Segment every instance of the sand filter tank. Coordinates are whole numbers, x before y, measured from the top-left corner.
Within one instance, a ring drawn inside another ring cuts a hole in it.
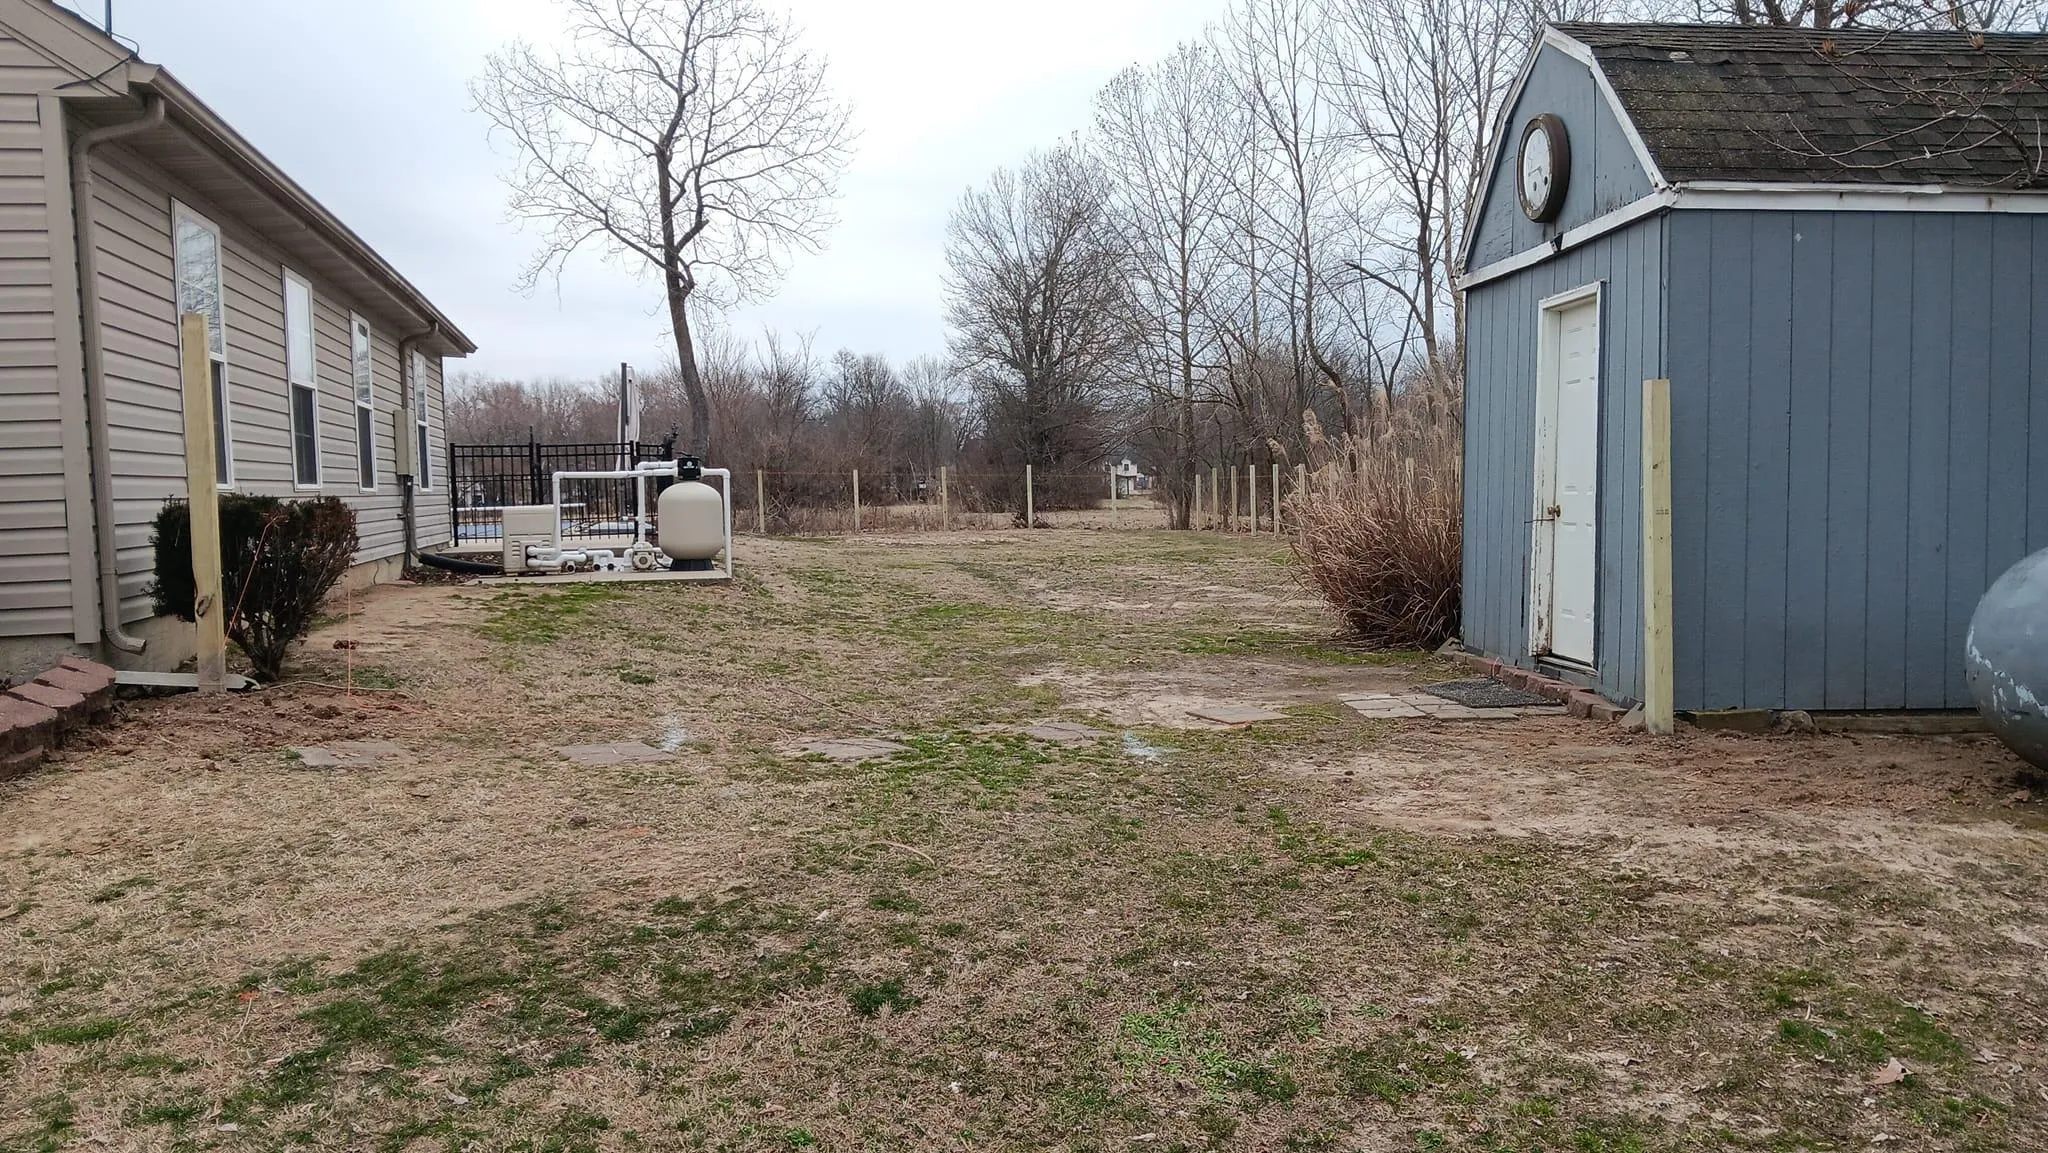
[[[1983,597],[1972,619],[1964,651],[1966,682],[1979,710],[1995,734],[2014,752],[2037,768],[2048,772],[2048,549],[2022,559],[1999,579]]]
[[[724,497],[718,489],[698,479],[696,469],[686,469],[683,479],[667,486],[660,494],[657,506],[658,547],[670,559],[673,570],[707,570],[724,546],[726,519]]]

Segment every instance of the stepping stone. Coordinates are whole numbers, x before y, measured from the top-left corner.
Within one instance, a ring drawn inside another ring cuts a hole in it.
[[[297,755],[302,767],[318,769],[357,769],[377,767],[382,761],[408,758],[410,754],[402,746],[386,741],[351,741],[336,743],[329,747],[296,747],[288,751]]]
[[[1285,714],[1256,706],[1226,705],[1189,710],[1189,715],[1196,718],[1233,726],[1239,726],[1287,719]]]
[[[1022,730],[1023,735],[1038,740],[1056,743],[1085,743],[1109,736],[1107,732],[1073,722],[1056,721],[1037,724]]]
[[[616,743],[568,746],[557,748],[560,754],[574,763],[592,767],[609,767],[671,761],[673,754],[640,742],[616,742]]]
[[[1423,710],[1406,698],[1390,694],[1376,693],[1345,699],[1343,703],[1364,716],[1373,719],[1413,719],[1428,716]]]
[[[886,757],[910,751],[910,747],[896,742],[875,738],[844,738],[810,742],[800,746],[801,752],[840,762],[855,762]]]

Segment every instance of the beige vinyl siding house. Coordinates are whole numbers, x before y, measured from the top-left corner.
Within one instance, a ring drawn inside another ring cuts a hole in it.
[[[335,495],[355,508],[361,540],[358,580],[395,574],[408,547],[437,548],[453,536],[444,491],[443,357],[467,355],[475,347],[401,276],[170,77],[47,0],[0,0],[0,678],[36,672],[63,651],[87,650],[125,665],[167,666],[189,653],[188,629],[152,618],[150,522],[167,499],[185,497],[186,437],[179,372],[179,238],[187,241],[187,299],[210,299],[217,281],[225,394],[225,488],[286,498]],[[91,281],[81,281],[72,160],[84,132],[125,122],[136,125],[89,152]],[[358,448],[361,413],[351,331],[359,320],[369,331],[368,416],[375,484],[366,486]],[[110,507],[118,617],[103,614],[96,503]],[[293,372],[286,299],[291,282],[302,288],[301,355]],[[93,387],[104,400],[106,476],[92,470]],[[148,645],[138,654],[110,644],[115,620],[121,632]],[[294,427],[294,379],[303,394],[297,425],[316,415],[313,428]],[[401,472],[423,443],[428,460]]]

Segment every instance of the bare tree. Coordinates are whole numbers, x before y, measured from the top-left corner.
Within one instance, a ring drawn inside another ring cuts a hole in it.
[[[1033,463],[1044,473],[1073,476],[1099,465],[1115,437],[1114,411],[1128,372],[1131,343],[1128,268],[1105,223],[1104,193],[1099,175],[1073,146],[1032,156],[1019,170],[999,169],[984,187],[967,191],[949,220],[947,294],[954,360],[981,401],[995,463],[1009,470]],[[1094,499],[1093,482],[1064,497]]]
[[[1211,152],[1219,125],[1219,105],[1229,92],[1212,50],[1204,44],[1183,44],[1157,66],[1127,69],[1096,97],[1094,152],[1108,185],[1108,221],[1129,260],[1134,303],[1144,318],[1137,335],[1145,358],[1144,377],[1153,402],[1147,408],[1165,418],[1163,428],[1144,428],[1165,450],[1160,470],[1172,528],[1189,528],[1194,481],[1198,379],[1218,360],[1218,337],[1209,319],[1209,289],[1222,274],[1220,249],[1226,222],[1217,209],[1228,183]]]
[[[517,156],[506,176],[513,216],[542,225],[547,234],[521,279],[529,290],[585,246],[660,276],[676,346],[677,366],[692,416],[689,445],[698,457],[709,455],[713,424],[692,332],[692,303],[725,304],[756,297],[773,287],[794,251],[815,249],[832,222],[831,203],[851,145],[848,112],[826,89],[824,63],[802,50],[796,30],[751,0],[563,0],[568,25],[559,50],[517,41],[491,56],[470,89],[476,102]]]

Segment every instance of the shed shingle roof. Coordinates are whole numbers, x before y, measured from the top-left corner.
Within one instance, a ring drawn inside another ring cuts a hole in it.
[[[1949,33],[1810,30],[1725,26],[1564,23],[1557,29],[1590,49],[1667,182],[1703,180],[2048,187],[2048,36]]]

